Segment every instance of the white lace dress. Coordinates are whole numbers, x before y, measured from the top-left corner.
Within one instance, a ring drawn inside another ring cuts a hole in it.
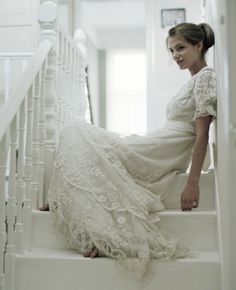
[[[100,254],[117,259],[118,265],[133,272],[135,276],[142,280],[150,274],[150,267],[152,259],[174,259],[184,257],[190,253],[178,240],[161,231],[158,227],[158,212],[164,209],[162,201],[167,195],[178,173],[186,170],[191,157],[191,153],[195,139],[195,121],[197,117],[211,115],[216,117],[216,80],[214,71],[210,68],[205,67],[190,79],[177,95],[172,99],[167,108],[167,122],[165,127],[144,137],[133,135],[126,138],[122,138],[115,134],[89,124],[80,122],[67,126],[60,134],[48,195],[50,208],[58,231],[62,233],[71,247],[82,253],[87,252],[95,245],[98,249]]]

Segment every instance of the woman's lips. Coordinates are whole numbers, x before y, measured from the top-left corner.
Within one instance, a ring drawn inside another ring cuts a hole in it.
[[[177,64],[180,65],[184,62],[184,60],[181,60],[177,61]]]

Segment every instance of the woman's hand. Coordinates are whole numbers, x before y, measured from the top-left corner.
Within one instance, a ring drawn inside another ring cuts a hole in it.
[[[188,183],[185,187],[181,195],[181,208],[183,211],[186,210],[192,210],[193,208],[197,208],[199,203],[199,193],[200,195],[199,187],[198,183],[194,184],[190,184]]]

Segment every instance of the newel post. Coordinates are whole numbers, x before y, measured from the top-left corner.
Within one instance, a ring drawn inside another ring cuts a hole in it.
[[[38,20],[40,24],[41,29],[40,33],[39,42],[44,42],[42,41],[48,40],[54,45],[48,57],[47,62],[47,67],[45,79],[45,88],[44,92],[45,106],[46,137],[45,148],[45,168],[44,191],[44,201],[46,200],[46,196],[49,182],[51,169],[53,160],[53,156],[55,148],[56,112],[56,79],[56,57],[57,35],[57,14],[58,8],[57,1],[49,0],[43,1],[41,0],[38,16]]]

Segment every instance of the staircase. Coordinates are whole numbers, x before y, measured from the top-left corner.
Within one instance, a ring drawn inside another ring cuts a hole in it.
[[[139,285],[133,280],[128,280],[120,276],[117,272],[114,260],[107,258],[86,259],[78,253],[68,248],[63,238],[58,236],[52,225],[50,212],[41,212],[37,210],[45,200],[55,145],[56,136],[59,129],[72,119],[77,117],[84,118],[86,109],[85,84],[85,75],[86,59],[83,53],[85,39],[83,35],[77,43],[68,35],[56,25],[57,5],[53,0],[42,1],[39,12],[39,21],[41,25],[40,44],[31,61],[21,77],[21,81],[14,91],[9,96],[8,100],[0,109],[0,270],[0,290],[137,290]],[[216,207],[216,197],[214,177],[214,172],[202,174],[200,183],[201,195],[199,208],[190,212],[181,212],[180,207],[180,195],[187,179],[186,174],[181,174],[176,182],[175,190],[164,200],[165,210],[160,213],[160,227],[172,233],[194,252],[194,257],[174,261],[156,262],[157,269],[155,277],[144,289],[149,290],[220,290],[221,264],[218,241],[218,213]],[[6,175],[9,181],[6,185]]]
[[[180,176],[176,184],[176,191],[167,198],[164,202],[166,207],[165,211],[160,213],[160,227],[169,231],[179,238],[186,245],[194,251],[195,255],[193,258],[182,259],[175,261],[156,262],[157,266],[157,272],[154,279],[143,289],[152,290],[183,290],[187,289],[196,290],[220,290],[220,260],[218,246],[217,213],[215,206],[214,173],[203,173],[201,179],[201,196],[199,209],[188,212],[182,212],[179,208],[179,202],[181,190],[185,184],[187,176],[183,174]],[[17,254],[15,258],[15,290],[119,290],[134,290],[138,289],[137,283],[131,280],[127,280],[119,275],[116,270],[114,260],[107,258],[85,258],[75,251],[68,249],[64,240],[55,233],[49,212],[41,212],[33,210],[32,229],[32,249],[22,254]]]

